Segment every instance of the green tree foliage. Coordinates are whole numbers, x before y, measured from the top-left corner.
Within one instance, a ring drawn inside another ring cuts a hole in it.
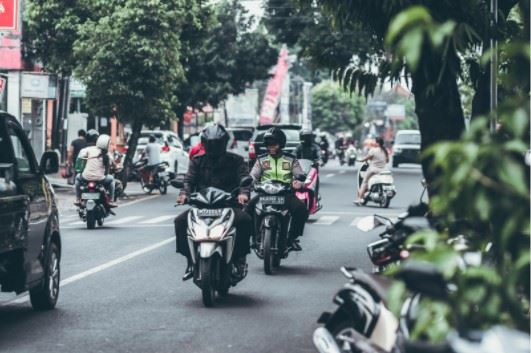
[[[196,27],[184,28],[181,37],[181,41],[186,49],[181,61],[186,77],[186,83],[181,85],[177,86],[177,95],[180,99],[178,115],[182,113],[187,105],[199,108],[206,104],[216,106],[230,94],[240,94],[254,81],[267,78],[269,70],[274,64],[277,57],[277,50],[273,48],[267,36],[259,30],[252,30],[255,21],[236,0],[222,2],[216,5],[206,5],[196,10]]]
[[[364,115],[365,99],[357,95],[349,95],[343,92],[341,88],[336,82],[328,81],[324,81],[312,88],[312,118],[314,127],[333,133],[344,131],[353,131],[361,124]]]
[[[75,71],[87,86],[87,100],[94,112],[110,116],[112,108],[120,121],[132,123],[133,132],[126,160],[128,162],[135,150],[137,138],[144,123],[148,125],[175,118],[174,108],[177,104],[177,98],[174,93],[174,88],[183,78],[183,72],[180,63],[180,29],[183,24],[183,0],[168,1],[156,0],[126,0],[113,2],[112,10],[95,20],[88,21],[80,27],[80,39],[75,42],[74,51],[78,64]]]
[[[447,334],[450,327],[463,331],[488,328],[497,324],[504,324],[529,333],[530,285],[530,170],[524,159],[530,145],[529,68],[531,55],[529,41],[529,1],[521,1],[519,6],[522,22],[518,31],[500,45],[501,59],[504,63],[500,83],[506,93],[496,113],[501,125],[494,135],[487,130],[487,117],[477,118],[460,141],[437,143],[426,152],[434,162],[431,168],[440,175],[433,181],[438,193],[429,201],[432,210],[446,230],[440,233],[426,232],[415,235],[410,241],[411,245],[422,245],[426,251],[416,253],[415,258],[435,264],[447,278],[457,285],[446,301],[436,303],[439,310],[430,312],[433,302],[423,303],[420,310],[426,314],[417,323],[413,336],[440,340]],[[485,252],[488,244],[491,249],[488,254],[483,253],[485,261],[479,266],[462,267],[458,253],[447,242],[455,234],[451,229],[454,224],[462,224],[460,231],[468,235],[471,249]]]

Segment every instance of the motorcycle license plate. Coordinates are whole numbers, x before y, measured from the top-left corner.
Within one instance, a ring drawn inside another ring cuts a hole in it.
[[[265,205],[283,205],[285,202],[285,197],[283,196],[264,196],[260,197],[260,202]]]
[[[82,193],[82,199],[85,200],[98,200],[100,198],[100,194],[98,193]]]
[[[220,209],[201,209],[197,211],[198,216],[201,217],[220,217],[222,214],[222,210]]]

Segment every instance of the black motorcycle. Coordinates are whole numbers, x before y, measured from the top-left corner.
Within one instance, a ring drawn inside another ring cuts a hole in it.
[[[81,195],[81,204],[78,210],[79,217],[87,224],[87,229],[94,229],[97,222],[99,227],[103,226],[104,220],[106,218],[112,214],[114,214],[108,205],[111,200],[109,195],[103,184],[97,181],[83,181],[81,185],[82,194]]]
[[[287,257],[288,253],[287,249],[288,245],[288,230],[291,217],[286,202],[288,197],[293,194],[291,186],[280,182],[269,181],[264,183],[255,185],[255,190],[259,197],[259,199],[255,206],[256,222],[258,229],[254,247],[256,254],[264,263],[264,272],[269,275],[273,274],[275,270],[279,267],[282,259]]]
[[[167,169],[168,169],[169,165],[167,162],[162,162],[155,166],[150,166],[152,170],[147,171],[147,159],[143,159],[133,164],[136,170],[140,177],[140,184],[144,192],[150,194],[156,189],[163,195],[167,193],[169,182],[171,176]],[[152,176],[152,182],[150,183],[145,180],[149,180],[149,172]]]

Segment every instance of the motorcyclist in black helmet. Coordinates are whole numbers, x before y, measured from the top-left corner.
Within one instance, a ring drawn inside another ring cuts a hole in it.
[[[201,140],[206,153],[194,156],[190,162],[188,171],[184,179],[184,186],[177,199],[177,204],[184,204],[191,193],[209,187],[214,187],[229,192],[239,187],[241,179],[249,175],[248,166],[241,156],[227,151],[227,146],[229,139],[229,135],[223,126],[216,124],[203,129]],[[234,208],[235,213],[236,237],[233,259],[234,269],[233,275],[237,277],[246,275],[246,256],[250,251],[250,238],[252,230],[252,219],[248,214],[239,208]],[[182,280],[187,280],[193,277],[193,265],[187,242],[188,212],[187,210],[174,219],[175,227],[177,252],[187,257],[188,265]],[[239,204],[243,205],[249,201],[250,192],[249,188],[241,188],[238,197]]]
[[[256,162],[250,173],[251,177],[257,182],[262,182],[272,180],[292,185],[294,189],[300,189],[303,185],[301,181],[297,180],[303,175],[303,171],[299,163],[295,157],[282,151],[286,143],[286,137],[283,131],[279,128],[273,127],[264,134],[264,140],[268,153],[258,157]],[[298,251],[302,250],[298,238],[303,235],[304,225],[308,218],[308,212],[303,202],[293,195],[286,200],[292,219],[291,225],[289,230],[288,239],[289,243],[288,250]],[[249,204],[247,208],[254,218],[254,206],[259,197],[255,197]]]
[[[320,162],[320,149],[319,145],[314,142],[315,136],[311,130],[307,129],[302,129],[299,134],[300,140],[300,145],[296,148],[295,154],[298,159],[304,159],[311,160],[315,162]]]

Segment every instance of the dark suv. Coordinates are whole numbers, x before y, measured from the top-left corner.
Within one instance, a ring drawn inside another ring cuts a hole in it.
[[[53,152],[45,152],[38,166],[33,150],[23,129],[16,119],[4,112],[0,112],[0,284],[2,292],[13,292],[20,293],[28,290],[33,308],[39,310],[51,309],[55,307],[59,292],[61,247],[58,213],[53,189],[44,175],[58,172],[58,155]]]
[[[288,153],[294,154],[297,147],[300,143],[299,133],[302,127],[298,125],[282,125],[263,125],[257,126],[251,139],[249,143],[249,163],[252,168],[256,160],[257,156],[267,153],[267,151],[263,141],[263,137],[266,131],[273,127],[277,127],[281,129],[286,135],[286,145],[284,151]]]

